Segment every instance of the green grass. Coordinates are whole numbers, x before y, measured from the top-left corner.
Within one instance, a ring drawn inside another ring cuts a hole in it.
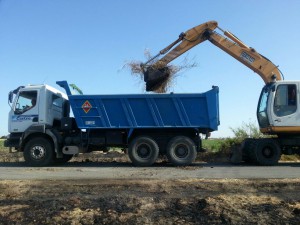
[[[4,147],[4,139],[0,139],[0,149],[3,149]]]
[[[224,140],[222,139],[209,139],[205,140],[205,138],[202,143],[203,144],[203,148],[207,150],[208,151],[212,152],[216,152],[220,151],[221,148],[223,143],[224,143]]]
[[[8,149],[10,148],[4,147],[4,140],[6,139],[0,139],[0,152],[8,152]]]

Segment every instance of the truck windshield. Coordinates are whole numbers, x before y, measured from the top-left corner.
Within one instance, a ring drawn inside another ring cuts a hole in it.
[[[15,110],[15,114],[21,114],[29,110],[34,107],[35,107],[37,98],[37,91],[24,91],[19,93],[18,99],[16,103]]]
[[[263,128],[267,127],[270,125],[269,122],[268,115],[267,111],[268,101],[269,96],[272,89],[270,86],[265,86],[262,90],[259,101],[258,105],[257,114],[258,122],[260,127]]]

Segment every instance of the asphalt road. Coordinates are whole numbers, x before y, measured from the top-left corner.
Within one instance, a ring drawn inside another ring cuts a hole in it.
[[[274,178],[278,179],[291,178],[300,178],[300,163],[281,163],[276,166],[269,167],[259,166],[253,166],[244,164],[234,165],[227,163],[196,163],[188,167],[174,167],[170,165],[160,165],[158,164],[152,167],[134,167],[128,163],[95,163],[91,162],[87,163],[77,163],[68,163],[62,166],[46,167],[27,167],[22,163],[0,163],[0,180],[66,180],[70,179],[74,180],[93,179],[166,179],[170,180],[177,179],[200,179],[204,178],[219,179],[270,179]]]

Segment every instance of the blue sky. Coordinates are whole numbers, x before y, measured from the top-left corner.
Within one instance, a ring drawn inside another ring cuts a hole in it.
[[[2,80],[0,87],[1,117],[0,135],[7,135],[7,117],[9,109],[7,102],[7,95],[9,91],[21,85],[45,83],[56,87],[56,80],[66,80],[77,85],[87,94],[138,93],[144,93],[143,83],[131,75],[129,71],[122,68],[126,61],[135,60],[144,60],[144,50],[148,49],[155,54],[177,38],[180,33],[209,20],[216,20],[223,29],[229,30],[249,46],[253,47],[260,53],[264,55],[278,65],[287,80],[299,80],[300,28],[300,1],[296,0],[283,1],[279,0],[265,1],[257,0],[247,1],[237,0],[225,1],[193,0],[189,1],[165,0],[146,0],[142,1],[134,0],[113,0],[109,1],[91,0],[0,0],[0,76]],[[202,92],[209,90],[213,84],[220,87],[220,106],[221,124],[218,131],[214,133],[211,137],[226,137],[232,135],[229,127],[239,127],[243,122],[256,121],[256,109],[260,91],[264,83],[258,75],[210,43],[206,42],[190,50],[187,57],[195,60],[199,66],[180,75],[174,82],[170,91],[183,93]],[[180,62],[181,57],[175,62]]]

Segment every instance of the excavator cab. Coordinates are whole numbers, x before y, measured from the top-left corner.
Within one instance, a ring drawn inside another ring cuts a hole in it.
[[[298,132],[300,131],[299,110],[299,97],[297,93],[299,93],[299,82],[295,81],[279,81],[272,83],[266,84],[262,90],[260,98],[258,104],[257,113],[257,117],[261,132],[267,134],[281,134],[294,132]]]

